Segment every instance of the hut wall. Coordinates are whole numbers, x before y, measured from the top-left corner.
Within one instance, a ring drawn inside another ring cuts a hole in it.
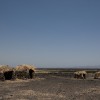
[[[15,74],[16,74],[16,78],[21,79],[25,79],[29,78],[29,73],[28,73],[25,71],[16,71]]]

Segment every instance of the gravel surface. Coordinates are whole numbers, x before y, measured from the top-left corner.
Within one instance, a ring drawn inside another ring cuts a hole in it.
[[[40,77],[38,77],[34,79],[30,80],[31,79],[25,80],[19,80],[11,81],[7,81],[1,82],[0,80],[0,100],[100,100],[100,80],[90,79],[82,80],[84,79],[76,79],[63,77],[55,76],[49,76],[45,77],[38,78]]]

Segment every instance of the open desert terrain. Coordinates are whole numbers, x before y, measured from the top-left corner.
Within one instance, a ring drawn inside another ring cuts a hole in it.
[[[61,75],[61,72],[60,75],[53,74],[49,74],[44,72],[43,74],[37,74],[34,79],[21,80],[21,79],[12,80],[0,81],[0,100],[100,100],[100,81],[99,79],[95,79],[91,76],[90,78],[90,76],[85,79],[74,79],[70,74],[69,76],[65,75]]]

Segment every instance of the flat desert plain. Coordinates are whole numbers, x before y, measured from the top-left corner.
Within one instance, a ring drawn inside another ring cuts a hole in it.
[[[91,78],[90,80],[89,78],[82,80],[84,79],[78,79],[70,78],[62,76],[46,75],[45,76],[37,77],[33,78],[35,79],[31,79],[23,80],[17,79],[13,81],[9,80],[4,81],[0,81],[0,100],[100,100],[100,81],[99,79],[95,79]]]

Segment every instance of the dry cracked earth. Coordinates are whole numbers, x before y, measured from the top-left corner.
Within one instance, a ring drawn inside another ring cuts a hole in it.
[[[0,81],[0,100],[100,100],[100,80],[98,79],[85,79],[87,80],[69,78],[69,79],[65,77],[52,76],[48,76],[46,77],[42,77],[40,78],[38,77],[34,79],[30,80],[31,79],[26,80],[22,80],[8,81],[3,81],[5,82]]]

